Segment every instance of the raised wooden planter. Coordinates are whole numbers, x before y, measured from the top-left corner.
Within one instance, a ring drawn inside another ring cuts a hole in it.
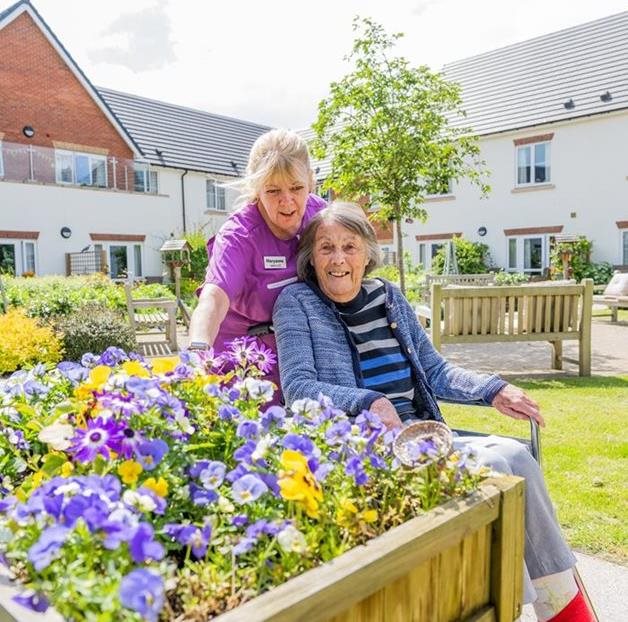
[[[485,482],[479,491],[464,499],[453,501],[412,520],[324,565],[309,571],[215,619],[219,622],[297,622],[405,622],[409,621],[442,622],[462,621],[471,622],[512,622],[521,614],[524,540],[523,525],[523,480],[515,477],[501,477]],[[0,596],[0,622],[15,620],[2,609],[3,601]],[[30,620],[27,611],[17,622]]]

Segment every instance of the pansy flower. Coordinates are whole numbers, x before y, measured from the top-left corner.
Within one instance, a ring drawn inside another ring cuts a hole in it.
[[[164,441],[160,439],[156,439],[139,443],[137,449],[137,459],[144,469],[148,471],[154,470],[169,450],[168,444]]]
[[[106,458],[110,458],[110,453],[114,446],[119,442],[122,431],[122,426],[113,419],[106,420],[99,416],[97,419],[88,421],[88,426],[86,430],[76,428],[72,446],[67,450],[74,455],[74,458],[78,461],[83,463],[92,462],[99,454]]]
[[[165,589],[163,579],[154,572],[144,568],[140,568],[132,571],[123,578],[120,584],[119,593],[120,601],[124,607],[137,612],[148,622],[156,622],[165,602]]]
[[[240,504],[245,504],[252,503],[269,490],[268,489],[267,485],[257,476],[253,474],[247,474],[234,482],[232,486],[232,493],[234,501]]]

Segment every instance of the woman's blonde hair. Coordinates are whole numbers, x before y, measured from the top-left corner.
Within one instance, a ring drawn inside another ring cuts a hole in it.
[[[294,132],[283,129],[276,129],[263,134],[256,140],[251,149],[246,171],[246,176],[237,184],[242,192],[236,204],[241,206],[258,200],[262,186],[270,179],[277,178],[291,182],[295,178],[302,180],[307,184],[310,192],[314,190],[315,184],[314,174],[311,167],[310,158],[307,146],[303,138]]]

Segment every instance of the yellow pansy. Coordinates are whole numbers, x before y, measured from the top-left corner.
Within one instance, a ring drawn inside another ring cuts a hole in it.
[[[284,450],[279,461],[284,469],[279,473],[280,477],[278,481],[281,496],[287,500],[295,501],[303,506],[308,516],[315,518],[319,517],[318,508],[323,496],[320,486],[308,466],[306,457],[294,450]]]
[[[173,357],[164,357],[153,359],[152,364],[152,369],[154,374],[163,374],[174,371],[175,367],[180,363],[179,357],[175,356]]]
[[[74,393],[77,398],[82,400],[86,400],[90,398],[93,391],[102,389],[112,373],[112,369],[108,366],[104,365],[99,365],[91,369],[87,380],[75,388]]]
[[[122,477],[122,481],[127,484],[134,484],[137,480],[143,469],[142,465],[135,461],[131,460],[127,460],[121,464],[120,464],[117,470],[118,474]]]
[[[360,514],[360,518],[365,522],[367,523],[371,523],[375,522],[378,518],[378,514],[377,510],[373,509],[367,509]]]
[[[134,376],[142,378],[146,378],[150,377],[150,373],[138,360],[133,360],[124,362],[121,366],[124,371],[130,376]]]
[[[161,497],[166,497],[168,493],[168,484],[166,480],[162,477],[157,480],[152,477],[145,480],[142,484],[143,486],[151,490]]]
[[[67,461],[62,465],[61,470],[61,476],[66,478],[70,476],[74,470],[74,466],[72,462]]]
[[[45,472],[41,471],[42,470],[35,472],[32,477],[32,489],[34,489],[40,486],[42,482],[46,477],[46,476]]]

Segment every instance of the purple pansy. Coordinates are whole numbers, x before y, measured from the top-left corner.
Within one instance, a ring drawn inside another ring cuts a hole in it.
[[[67,539],[71,529],[58,525],[53,525],[43,530],[37,542],[32,545],[28,552],[28,559],[34,565],[35,570],[39,572],[45,568],[52,562],[56,555]]]
[[[351,424],[349,420],[345,419],[332,424],[325,433],[325,437],[328,444],[334,446],[332,445],[342,444],[348,438],[351,433]]]
[[[160,560],[164,557],[165,553],[164,547],[158,542],[154,540],[154,532],[152,526],[147,523],[140,523],[137,528],[129,544],[129,549],[133,560],[137,563],[143,563],[147,561]]]
[[[286,417],[286,413],[285,409],[279,406],[271,406],[261,415],[260,422],[264,431],[268,431],[273,423],[278,427],[282,426]]]
[[[90,462],[94,460],[98,454],[106,458],[110,458],[110,452],[115,444],[119,441],[119,437],[121,433],[122,426],[113,419],[106,420],[99,416],[97,419],[88,421],[88,426],[86,430],[81,429],[77,429],[72,440],[73,444],[68,450],[69,453],[73,454],[75,459],[80,462]]]
[[[218,416],[220,420],[226,421],[237,420],[240,415],[240,411],[236,407],[226,404],[221,404],[218,410]]]
[[[214,489],[220,486],[224,479],[226,471],[226,467],[222,462],[216,461],[210,461],[204,469],[200,472],[198,476],[205,488],[210,489]]]
[[[231,521],[232,526],[241,527],[247,524],[248,522],[248,518],[246,515],[240,514],[235,516],[234,516]]]
[[[121,580],[119,591],[120,601],[124,607],[135,611],[140,614],[143,618],[149,622],[156,622],[158,618],[165,601],[165,590],[162,578],[157,574],[147,569],[141,568],[132,571]]]
[[[240,504],[250,503],[256,500],[262,495],[268,491],[268,487],[257,475],[251,474],[247,474],[234,482],[232,488],[233,499]]]
[[[203,506],[217,501],[219,497],[217,493],[213,490],[208,490],[207,488],[199,486],[194,483],[189,484],[190,497],[193,504],[199,506]]]
[[[295,434],[286,434],[282,442],[283,447],[300,452],[301,453],[306,456],[310,456],[314,453],[315,446],[312,440],[306,436]]]
[[[359,456],[352,456],[347,462],[345,470],[346,474],[353,476],[356,484],[360,486],[364,485],[368,480],[368,476],[364,470],[362,461]]]
[[[257,538],[253,538],[243,537],[233,548],[233,554],[236,556],[243,554],[250,551],[254,547],[257,542]]]
[[[251,439],[257,438],[260,432],[261,428],[260,424],[258,422],[251,420],[245,420],[240,422],[237,428],[236,435],[242,438]]]
[[[205,556],[211,536],[212,530],[211,525],[207,524],[202,527],[191,525],[183,525],[169,524],[164,527],[164,531],[173,537],[183,546],[187,546],[191,547],[191,551],[195,558],[200,559]]]
[[[156,439],[139,443],[137,449],[137,460],[145,470],[150,471],[156,468],[156,466],[160,463],[164,456],[169,451],[169,447],[167,443],[160,439]]]
[[[101,354],[100,359],[100,364],[108,366],[113,367],[122,362],[128,360],[128,357],[125,351],[115,346],[110,346]]]
[[[44,613],[48,608],[50,603],[46,596],[42,593],[33,591],[30,591],[25,593],[16,595],[12,597],[12,600],[18,604],[38,613]]]

